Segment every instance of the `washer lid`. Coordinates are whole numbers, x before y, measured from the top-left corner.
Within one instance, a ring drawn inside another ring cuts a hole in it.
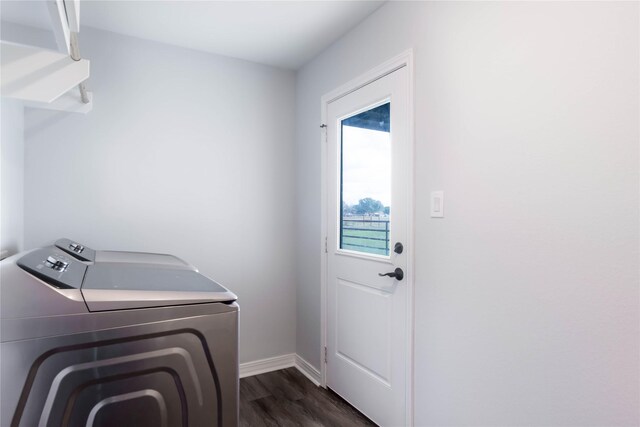
[[[238,299],[235,295],[216,282],[195,271],[182,268],[173,268],[166,266],[153,266],[141,264],[110,264],[95,264],[88,266],[81,290],[89,311],[99,311],[129,309],[202,303],[223,302],[232,302]]]

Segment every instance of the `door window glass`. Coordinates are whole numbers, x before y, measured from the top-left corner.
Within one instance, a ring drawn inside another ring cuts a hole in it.
[[[388,256],[389,252],[390,213],[391,205],[391,146],[390,123],[390,102],[375,107],[342,120],[341,125],[341,147],[339,240],[341,249]]]

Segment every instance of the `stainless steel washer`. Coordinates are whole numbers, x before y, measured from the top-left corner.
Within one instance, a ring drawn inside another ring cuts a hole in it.
[[[190,268],[128,263],[101,263],[87,264],[52,246],[13,256],[0,262],[1,321],[0,372],[2,377],[0,426],[236,426],[238,421],[238,308],[235,294]]]

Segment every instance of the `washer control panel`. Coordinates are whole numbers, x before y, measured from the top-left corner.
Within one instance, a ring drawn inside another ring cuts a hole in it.
[[[79,243],[66,238],[62,238],[55,241],[55,246],[65,252],[71,255],[76,259],[87,262],[95,262],[95,250],[94,250]]]
[[[17,265],[24,270],[42,280],[53,287],[67,289],[80,289],[87,267],[87,266],[55,247],[46,247],[31,252],[25,255],[17,261]]]

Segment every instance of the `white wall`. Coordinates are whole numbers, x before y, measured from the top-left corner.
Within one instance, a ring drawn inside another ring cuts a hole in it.
[[[43,29],[26,26],[5,21],[0,21],[0,37],[3,41],[7,41],[17,43],[40,47],[47,49],[57,50],[56,42],[52,32]],[[4,13],[4,9],[7,5],[11,7],[11,2],[0,1],[0,16]]]
[[[7,250],[7,256],[22,250],[24,233],[23,207],[24,173],[23,104],[11,100],[2,99],[0,110],[0,194],[0,250]]]
[[[24,234],[24,108],[21,102],[2,97],[0,124],[1,131],[0,148],[1,173],[0,214],[0,249],[7,250],[9,255],[23,250]],[[0,38],[5,41],[27,44],[51,49],[55,48],[55,41],[51,32],[33,28],[29,28],[8,22],[2,21],[0,25]],[[0,1],[0,15],[5,3]]]
[[[82,56],[91,60],[91,77],[87,86],[94,94],[94,109],[87,116],[27,109],[25,116],[25,242],[27,249],[49,244],[59,237],[70,237],[98,249],[134,250],[173,253],[195,264],[205,274],[227,286],[238,295],[241,308],[240,347],[241,362],[295,352],[295,292],[294,261],[291,256],[294,239],[294,102],[295,76],[292,72],[86,28],[82,29],[80,41]]]
[[[320,352],[320,96],[410,47],[415,53],[416,216],[415,363],[415,419],[417,425],[529,425],[534,426],[639,425],[639,153],[639,43],[637,3],[461,2],[390,2],[301,70],[297,77],[297,198],[298,229],[297,352],[318,368]],[[442,189],[446,194],[445,219],[429,219],[428,192]]]

